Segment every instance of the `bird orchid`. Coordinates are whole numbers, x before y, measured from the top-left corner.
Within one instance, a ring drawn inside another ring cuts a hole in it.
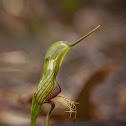
[[[73,113],[75,113],[75,117],[74,117],[73,121],[75,121],[77,113],[76,105],[77,103],[68,99],[68,98],[63,95],[61,95],[61,89],[59,85],[56,81],[56,76],[59,68],[63,60],[65,55],[69,49],[84,39],[100,27],[100,25],[94,29],[84,36],[77,41],[71,44],[69,44],[63,41],[59,41],[51,45],[47,51],[44,58],[43,67],[43,71],[42,76],[34,94],[32,101],[31,114],[31,126],[35,126],[36,124],[36,120],[41,110],[43,104],[46,103],[50,104],[51,105],[51,109],[50,110],[47,114],[45,124],[45,126],[49,126],[49,118],[51,113],[55,106],[54,100],[56,100],[60,102],[69,109],[69,110],[65,112],[69,112],[71,117],[72,112]]]

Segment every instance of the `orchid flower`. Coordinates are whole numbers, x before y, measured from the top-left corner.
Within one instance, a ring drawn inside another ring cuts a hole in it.
[[[71,117],[72,112],[73,113],[75,113],[75,117],[74,117],[73,121],[75,121],[77,113],[76,104],[79,104],[75,102],[70,100],[66,97],[64,95],[60,95],[61,89],[59,85],[56,81],[56,76],[59,68],[63,60],[65,55],[69,49],[84,39],[100,27],[100,25],[98,26],[90,32],[77,41],[71,44],[67,44],[67,43],[63,41],[59,41],[51,45],[47,51],[44,58],[43,67],[43,71],[42,76],[34,94],[32,101],[31,114],[31,126],[35,126],[36,122],[36,120],[41,110],[43,104],[46,103],[50,104],[51,106],[51,108],[47,115],[45,123],[45,126],[49,126],[49,118],[51,113],[55,106],[55,104],[53,100],[56,100],[60,102],[69,109],[69,110],[65,112],[69,112]]]

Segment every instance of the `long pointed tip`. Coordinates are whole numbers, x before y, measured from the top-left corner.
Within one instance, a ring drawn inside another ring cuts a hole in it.
[[[98,26],[88,33],[81,38],[75,42],[69,45],[71,46],[71,47],[75,45],[87,37],[92,33],[97,30],[100,26],[99,24]]]

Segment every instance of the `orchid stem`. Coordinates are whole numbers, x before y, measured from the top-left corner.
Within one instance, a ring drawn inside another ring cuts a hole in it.
[[[50,110],[47,114],[45,122],[45,125],[43,126],[49,126],[49,118],[51,113],[55,106],[55,103],[52,101],[50,101],[46,103],[49,103],[51,105],[51,109]]]

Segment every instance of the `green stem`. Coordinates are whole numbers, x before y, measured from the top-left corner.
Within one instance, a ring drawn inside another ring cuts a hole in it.
[[[35,126],[36,125],[36,121],[35,120],[31,120],[31,126]]]
[[[52,101],[47,102],[51,105],[51,109],[50,110],[47,114],[45,122],[45,125],[43,126],[49,126],[49,118],[51,113],[55,106],[54,102]]]
[[[31,114],[31,126],[35,126],[36,124],[36,120],[41,110],[42,104],[41,104],[36,101],[34,95],[32,101]]]
[[[75,45],[87,37],[92,33],[97,30],[100,26],[99,24],[96,28],[91,31],[81,38],[72,44],[70,44],[71,47]]]

